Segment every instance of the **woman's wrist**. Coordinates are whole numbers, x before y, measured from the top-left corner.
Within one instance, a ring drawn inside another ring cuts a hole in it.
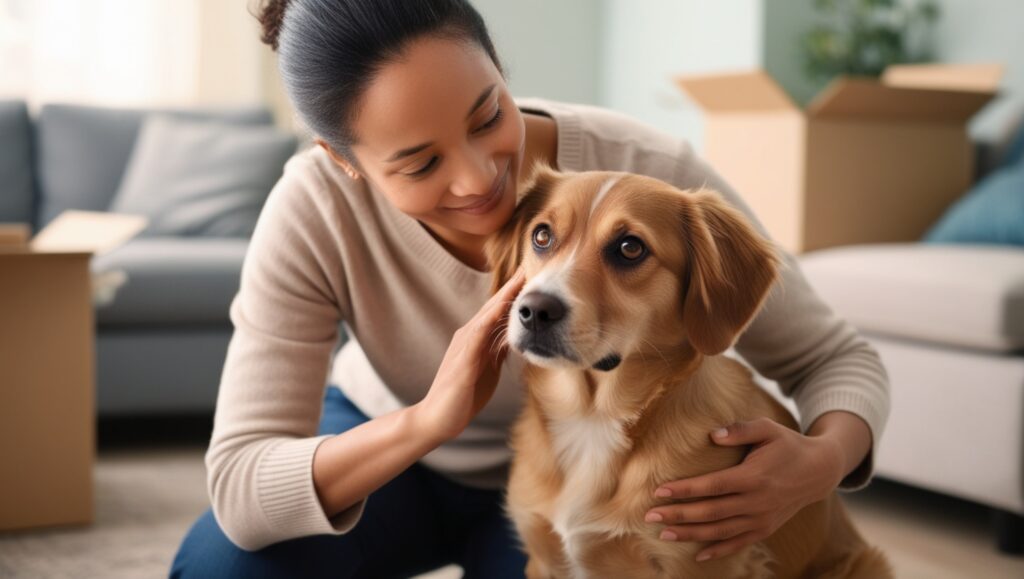
[[[872,443],[872,437],[870,429],[866,422],[859,416],[850,412],[837,410],[824,413],[816,419],[808,430],[807,435],[834,443],[836,452],[841,458],[841,471],[840,482],[855,470],[864,461],[871,449]]]
[[[432,449],[448,441],[450,438],[437,427],[423,403],[419,402],[408,407],[403,411],[407,414],[405,422],[409,431],[409,436],[422,441],[429,445]]]

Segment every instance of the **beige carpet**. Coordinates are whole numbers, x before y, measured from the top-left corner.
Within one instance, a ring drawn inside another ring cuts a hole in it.
[[[165,577],[182,535],[207,506],[201,446],[170,448],[101,450],[95,472],[97,520],[92,527],[0,534],[0,577],[13,579],[86,578],[108,579]],[[852,512],[865,535],[887,552],[897,568],[898,577],[916,579],[966,578],[971,579],[1024,577],[1024,558],[1003,556],[994,551],[988,531],[987,512],[974,505],[883,481],[860,493],[846,496]],[[451,579],[461,576],[456,567],[430,574],[431,579]]]

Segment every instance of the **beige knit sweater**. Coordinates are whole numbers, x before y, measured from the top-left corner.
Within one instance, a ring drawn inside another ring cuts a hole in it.
[[[325,436],[316,436],[325,385],[336,385],[371,418],[420,400],[431,384],[454,331],[470,319],[489,296],[490,276],[456,260],[416,221],[398,211],[363,181],[352,181],[317,147],[291,158],[261,213],[243,266],[240,289],[229,310],[234,329],[221,380],[211,444],[206,455],[209,494],[216,519],[229,538],[243,549],[253,550],[284,540],[311,535],[347,533],[359,520],[366,500],[329,520],[318,501],[312,478],[312,457]],[[787,255],[785,272],[760,313],[737,342],[736,351],[763,376],[778,382],[783,392],[795,399],[804,431],[823,412],[840,409],[856,413],[868,423],[877,447],[889,411],[888,379],[876,353],[850,325],[839,318],[813,293],[792,257]],[[709,184],[755,220],[741,198],[681,141],[623,116],[598,108],[521,98],[519,107],[553,117],[558,129],[557,168],[564,170],[615,170],[645,174],[685,188]],[[520,357],[510,355],[493,399],[459,437],[424,457],[421,463],[467,485],[500,489],[506,478],[509,455],[505,436],[521,405]],[[872,472],[871,456],[841,486],[853,490],[866,485]],[[340,322],[352,338],[333,360]]]

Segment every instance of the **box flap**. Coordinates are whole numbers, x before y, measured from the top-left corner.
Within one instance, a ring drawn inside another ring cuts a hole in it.
[[[103,212],[65,211],[45,227],[30,243],[32,250],[40,252],[89,252],[99,255],[115,248],[143,230],[149,221],[143,216]]]
[[[994,94],[985,92],[922,89],[887,86],[871,78],[839,77],[817,96],[807,109],[809,116],[820,118],[868,118],[923,122],[965,122],[993,98]]]
[[[757,112],[791,110],[799,110],[782,88],[765,71],[753,71],[740,73],[692,76],[688,75],[678,76],[674,79],[678,86],[706,111],[713,113],[738,112]]]
[[[929,89],[995,93],[998,89],[999,83],[1004,71],[1004,65],[990,63],[984,64],[963,64],[891,65],[883,72],[881,79],[884,84],[895,87]]]
[[[0,251],[19,251],[27,249],[30,232],[30,228],[28,224],[18,223],[0,223]]]

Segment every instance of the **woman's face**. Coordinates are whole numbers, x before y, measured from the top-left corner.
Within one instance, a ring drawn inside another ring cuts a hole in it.
[[[384,67],[362,96],[353,127],[356,138],[352,151],[364,177],[400,211],[427,224],[437,234],[448,240],[490,235],[508,221],[514,209],[525,144],[524,119],[514,103],[501,74],[483,49],[472,43],[448,39],[426,38],[412,42],[400,58]]]

